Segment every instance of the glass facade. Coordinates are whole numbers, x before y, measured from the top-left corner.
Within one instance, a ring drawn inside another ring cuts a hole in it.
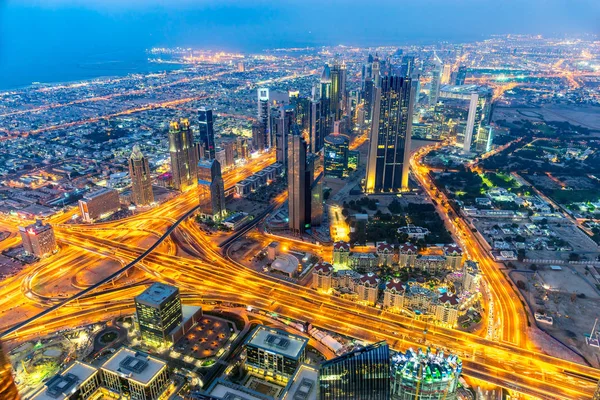
[[[181,323],[183,318],[179,293],[178,289],[167,297],[158,302],[154,303],[139,298],[143,296],[143,294],[135,299],[136,313],[142,337],[144,341],[159,345],[169,341],[169,335],[173,329]],[[151,286],[148,290],[152,290]]]
[[[325,175],[340,178],[346,174],[348,167],[348,154],[349,140],[346,136],[333,134],[326,137],[325,140],[324,161]]]
[[[384,342],[380,342],[352,352],[322,363],[320,368],[319,379],[319,400],[352,400],[356,399],[385,400],[390,399],[390,354],[388,345]]]

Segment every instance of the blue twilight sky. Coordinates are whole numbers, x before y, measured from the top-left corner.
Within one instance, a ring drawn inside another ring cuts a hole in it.
[[[600,33],[600,0],[303,0],[247,0],[243,1],[225,0],[0,0],[0,88],[7,74],[14,77],[24,76],[23,80],[45,79],[54,69],[67,73],[69,63],[89,63],[143,56],[143,50],[153,46],[189,46],[247,51],[255,51],[267,48],[291,46],[343,44],[368,45],[440,41],[467,41],[481,39],[496,33],[540,33],[548,36],[581,33]]]

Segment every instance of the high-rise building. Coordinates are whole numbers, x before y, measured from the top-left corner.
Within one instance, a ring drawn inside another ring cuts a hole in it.
[[[188,119],[182,119],[178,122],[173,120],[170,124],[169,133],[169,149],[171,160],[171,164],[172,182],[175,189],[183,191],[196,185],[197,177],[197,173],[198,153],[194,146],[193,134]]]
[[[81,217],[84,222],[92,222],[102,216],[107,215],[119,209],[120,205],[119,194],[116,190],[108,188],[98,188],[84,195],[82,199],[79,200],[79,206]]]
[[[220,165],[217,160],[204,160],[199,162],[198,167],[198,178],[199,212],[202,218],[214,220],[220,220],[226,216],[224,186],[224,182],[222,178]]]
[[[479,129],[483,126],[488,126],[491,120],[492,110],[492,94],[491,90],[483,90],[470,93],[469,106],[469,110],[465,132],[463,146],[463,150],[467,152],[471,151],[473,137],[477,138],[479,134]],[[489,131],[487,132],[483,132],[481,140],[481,146],[482,148],[485,141],[487,147],[487,141],[494,138],[492,136],[493,132]]]
[[[245,367],[251,373],[271,377],[277,381],[287,383],[294,374],[296,370],[305,359],[305,351],[308,341],[305,337],[294,335],[278,329],[265,326],[259,324],[254,330],[245,344],[246,356]]]
[[[397,353],[392,359],[392,372],[394,379],[392,380],[391,395],[391,400],[413,400],[417,399],[438,400],[456,400],[459,379],[462,368],[462,361],[454,355],[446,356],[440,351],[433,353],[428,350],[424,352],[420,349],[416,352],[410,349],[403,353]]]
[[[432,108],[434,106],[438,103],[440,93],[441,83],[441,64],[437,60],[434,64],[432,71],[431,83],[429,95],[429,104]]]
[[[466,76],[467,72],[467,67],[463,65],[459,66],[456,76],[455,85],[464,85],[465,83]]]
[[[324,171],[322,157],[322,152],[312,153],[307,155],[307,159],[305,185],[305,221],[306,225],[317,226],[321,225],[323,212],[323,183]]]
[[[476,152],[481,153],[489,152],[491,150],[494,137],[494,134],[492,126],[480,126],[477,133],[476,140],[475,148]]]
[[[179,292],[179,288],[161,283],[154,283],[141,294],[135,297],[135,302],[136,314],[140,331],[143,341],[156,345],[170,344],[171,340],[170,335],[173,330],[183,321],[182,309]]]
[[[410,55],[406,55],[402,57],[401,62],[400,71],[399,73],[401,77],[403,77],[407,78],[411,77],[413,72],[414,72],[415,66],[415,57]]]
[[[235,161],[236,145],[237,145],[236,141],[231,140],[226,142],[222,143],[222,145],[225,151],[225,164],[222,166],[225,168],[230,168],[234,166],[235,165]]]
[[[384,342],[379,342],[326,361],[321,364],[319,374],[319,400],[350,400],[354,399],[389,400],[390,396],[390,354],[388,345]]]
[[[344,104],[346,97],[345,93],[346,87],[346,68],[345,64],[334,63],[330,70],[331,81],[330,102],[330,114],[334,121],[339,121],[342,117],[344,109]]]
[[[25,227],[19,227],[19,231],[24,249],[27,253],[35,256],[39,258],[42,258],[51,254],[57,250],[57,245],[53,229],[49,224],[44,224],[41,220],[37,220],[35,223]]]
[[[300,132],[295,132],[289,137],[288,152],[288,199],[289,221],[289,229],[293,232],[299,234],[304,233],[306,226],[306,176],[307,146],[303,138],[298,133]]]
[[[244,160],[248,159],[250,156],[250,154],[248,146],[248,142],[247,138],[243,137],[238,137],[236,140],[236,148],[237,158]]]
[[[8,357],[5,354],[0,345],[0,398],[4,400],[19,400],[20,398],[18,391],[13,379],[12,371],[12,367]]]
[[[290,105],[286,106],[280,106],[278,112],[272,114],[272,120],[271,125],[274,137],[275,137],[276,157],[276,161],[284,165],[284,168],[287,168],[287,152],[288,138],[291,132],[292,128],[295,124],[294,107]]]
[[[323,71],[320,81],[320,89],[321,111],[322,128],[321,135],[325,136],[331,132],[332,125],[331,110],[331,99],[332,79],[330,67],[326,64]]]
[[[441,80],[441,84],[449,84],[450,82],[452,70],[452,64],[444,64],[443,66]]]
[[[370,124],[372,120],[373,113],[373,96],[375,87],[372,79],[370,77],[366,79],[364,87],[364,95],[363,93],[364,101],[364,121],[366,124]]]
[[[270,119],[270,115],[271,109],[269,99],[269,88],[258,88],[258,118],[256,135],[253,133],[253,139],[255,135],[258,140],[262,140],[262,143],[255,143],[254,147],[260,151],[271,148]]]
[[[381,65],[377,55],[376,56],[373,61],[372,65],[371,70],[372,71],[371,78],[375,87],[379,87],[380,79],[381,75],[380,73]]]
[[[410,150],[410,142],[412,126],[413,102],[414,94],[410,78],[392,76],[382,78],[381,83],[374,93],[373,118],[371,129],[366,175],[366,189],[367,193],[382,192],[395,192],[408,189],[408,173]]]
[[[198,114],[199,126],[199,138],[200,146],[204,153],[201,156],[202,159],[215,159],[215,142],[213,124],[213,113],[212,109],[208,109],[204,107],[201,107]]]
[[[265,131],[260,123],[252,123],[252,146],[255,151],[262,152],[266,149],[265,146],[266,139],[265,136]]]
[[[134,144],[132,153],[128,159],[129,172],[132,184],[131,193],[132,191],[131,200],[137,206],[143,206],[148,205],[154,202],[154,198],[152,186],[152,182],[148,159],[141,153],[139,146],[135,145]]]
[[[339,134],[331,134],[325,138],[324,155],[324,165],[325,175],[328,176],[341,178],[347,173],[348,167],[349,138],[347,136]]]
[[[310,151],[314,153],[320,151],[323,147],[323,140],[324,136],[323,133],[322,114],[321,110],[322,104],[320,99],[316,99],[311,101],[310,105],[309,114],[309,129]]]

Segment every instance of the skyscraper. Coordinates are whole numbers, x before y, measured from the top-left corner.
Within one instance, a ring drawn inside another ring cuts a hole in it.
[[[346,98],[345,93],[346,81],[346,69],[345,64],[341,64],[335,63],[330,70],[331,81],[330,102],[330,114],[334,121],[338,121],[342,118],[344,107],[344,102]]]
[[[443,67],[441,79],[441,84],[449,84],[450,82],[451,75],[452,71],[452,65],[450,64],[444,64]]]
[[[438,103],[441,85],[441,64],[436,61],[432,70],[431,85],[429,95],[429,105],[434,106]]]
[[[403,56],[401,60],[400,71],[400,76],[403,77],[407,78],[411,77],[414,70],[415,58],[414,56],[406,55],[404,56]]]
[[[220,220],[226,216],[224,185],[221,173],[220,163],[216,160],[203,160],[198,163],[198,181],[199,211],[200,215],[204,218],[214,220]]]
[[[255,151],[261,152],[265,150],[265,144],[266,140],[265,135],[266,133],[261,123],[252,123],[252,146]]]
[[[358,399],[381,400],[390,400],[390,354],[388,345],[384,342],[379,342],[343,355],[339,357],[323,362],[320,367],[319,376],[319,400],[351,400]]]
[[[373,81],[370,77],[366,79],[364,89],[364,120],[366,124],[370,124],[372,120],[373,105],[373,101],[374,85]]]
[[[410,150],[410,141],[412,126],[413,102],[414,94],[410,78],[392,76],[381,78],[380,87],[376,88],[374,95],[373,114],[368,155],[366,175],[366,189],[367,193],[382,192],[394,192],[408,189],[408,173]]]
[[[179,122],[175,121],[171,122],[169,132],[169,148],[171,159],[171,169],[173,185],[175,189],[183,191],[196,185],[197,177],[197,171],[198,155],[193,144],[193,135],[188,119],[181,119]]]
[[[269,88],[258,88],[258,121],[257,128],[259,131],[256,135],[257,139],[262,140],[262,143],[256,143],[255,148],[263,150],[271,148],[270,125],[270,113],[269,92]],[[254,132],[253,137],[254,139]]]
[[[12,367],[8,358],[3,351],[0,344],[0,399],[5,400],[19,400],[19,394],[16,386],[13,379],[12,371]]]
[[[199,121],[199,139],[201,148],[203,152],[202,157],[204,159],[215,159],[215,144],[213,124],[213,114],[212,109],[208,109],[202,106],[199,111],[198,117]]]
[[[309,131],[310,147],[310,151],[314,153],[319,151],[323,146],[323,138],[322,129],[323,129],[321,108],[322,104],[320,99],[315,99],[310,102],[309,117]]]
[[[466,66],[462,65],[458,67],[458,69],[455,82],[455,85],[464,85],[465,83],[466,76],[467,70]]]
[[[310,222],[311,226],[318,226],[322,224],[323,208],[323,185],[324,171],[322,159],[322,152],[312,153],[307,157],[307,174],[306,183],[307,187],[306,191],[311,194],[309,199],[308,199],[305,213],[306,217],[306,223]]]
[[[179,293],[179,288],[161,283],[154,283],[141,294],[135,297],[135,302],[136,314],[142,339],[147,342],[157,345],[162,345],[171,341],[170,334],[183,320],[181,303]]]
[[[307,144],[297,131],[289,136],[288,153],[288,199],[289,221],[289,229],[296,234],[300,234],[305,231],[306,219],[306,207],[311,205],[306,203],[306,170]]]
[[[330,67],[326,64],[323,71],[320,82],[321,115],[322,123],[323,130],[321,131],[321,135],[325,136],[331,132],[332,125],[331,116],[331,96],[332,80]]]
[[[271,124],[274,138],[275,136],[276,157],[276,161],[282,163],[286,169],[287,167],[287,152],[288,138],[292,128],[295,124],[294,107],[290,105],[286,106],[281,105],[278,110],[278,113],[273,113]]]
[[[142,206],[151,204],[154,200],[152,185],[152,181],[150,172],[148,159],[141,153],[139,146],[135,145],[128,161],[129,171],[132,184],[132,190],[131,201],[137,206]]]
[[[340,178],[346,174],[348,167],[349,138],[346,136],[338,133],[329,135],[325,138],[324,155],[324,165],[325,175]]]
[[[375,87],[379,87],[380,79],[380,69],[381,67],[380,62],[376,54],[376,56],[373,61],[372,66],[372,71],[371,78]]]

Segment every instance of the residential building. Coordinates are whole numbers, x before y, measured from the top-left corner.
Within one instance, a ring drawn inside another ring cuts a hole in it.
[[[396,254],[392,245],[383,242],[377,244],[376,251],[379,266],[384,266],[391,267],[395,262]]]
[[[119,194],[116,190],[107,188],[100,188],[92,191],[83,196],[83,198],[79,200],[79,208],[81,217],[84,222],[92,222],[99,218],[114,212],[120,209],[120,205]]]
[[[137,206],[145,206],[154,202],[151,173],[149,167],[148,159],[141,153],[140,147],[134,144],[133,149],[128,161],[129,170],[132,186],[132,194],[131,198],[133,203]]]
[[[463,275],[462,288],[463,292],[475,293],[478,289],[481,276],[480,271],[477,263],[471,260],[466,260],[463,266]]]
[[[444,293],[438,299],[438,303],[435,310],[435,319],[441,324],[447,327],[454,328],[456,327],[458,319],[458,312],[459,300],[455,295]]]
[[[317,290],[326,293],[330,292],[333,287],[332,278],[333,272],[334,270],[332,265],[326,262],[320,262],[313,266],[312,279],[312,287]]]
[[[160,283],[155,283],[135,298],[136,316],[143,341],[157,346],[169,344],[172,331],[179,326],[183,320],[181,301],[178,288],[173,286]]]
[[[384,342],[379,342],[323,362],[320,366],[318,379],[319,387],[319,400],[348,400],[353,399],[390,400],[390,354],[388,345]]]
[[[415,258],[413,268],[432,273],[447,269],[446,257],[437,255],[420,255]]]
[[[400,244],[398,257],[399,257],[398,263],[400,268],[409,267],[413,267],[418,254],[418,250],[416,246],[410,243],[406,243],[401,245]]]
[[[391,312],[400,313],[404,306],[404,296],[405,290],[404,286],[399,278],[394,278],[387,282],[384,291],[383,308]]]
[[[361,277],[355,286],[355,290],[358,296],[358,301],[367,305],[374,306],[378,299],[379,291],[379,279],[374,273],[370,273]]]
[[[23,247],[26,253],[39,258],[42,258],[52,254],[57,250],[57,244],[52,226],[48,224],[44,224],[41,220],[37,220],[34,224],[29,225],[25,227],[19,227],[19,231],[22,241]]]
[[[463,253],[462,249],[456,244],[452,244],[450,245],[444,246],[443,251],[444,256],[446,260],[447,269],[448,268],[455,271],[461,268],[462,265]]]
[[[333,244],[332,261],[332,265],[339,267],[348,267],[348,259],[350,252],[350,247],[349,243],[342,241],[338,241]]]
[[[197,181],[197,174],[198,152],[194,145],[193,133],[190,127],[188,119],[182,119],[178,122],[173,120],[169,127],[169,149],[171,160],[171,164],[172,182],[175,189],[183,191],[196,185]]]

